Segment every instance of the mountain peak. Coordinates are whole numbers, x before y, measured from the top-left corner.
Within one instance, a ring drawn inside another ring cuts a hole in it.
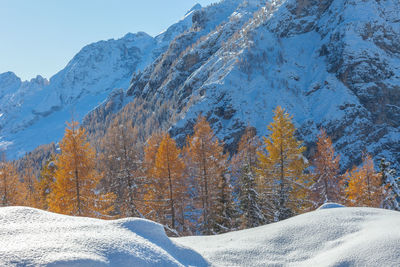
[[[199,10],[203,7],[198,3],[194,5],[190,10],[186,12],[185,16],[186,16],[190,13],[197,10]]]

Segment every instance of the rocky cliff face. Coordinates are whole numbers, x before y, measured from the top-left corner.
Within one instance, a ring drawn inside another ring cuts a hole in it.
[[[399,2],[394,0],[382,1],[368,0],[362,1],[300,0],[270,1],[262,8],[255,11],[262,1],[245,1],[230,15],[229,20],[195,42],[186,41],[198,32],[193,31],[176,39],[164,55],[133,80],[127,93],[153,101],[173,98],[175,102],[175,117],[180,118],[174,123],[171,133],[180,140],[189,132],[198,113],[206,115],[220,138],[233,148],[245,126],[249,124],[255,126],[260,134],[267,134],[266,125],[271,121],[273,108],[281,104],[293,115],[299,130],[299,136],[311,145],[320,128],[325,128],[334,140],[336,149],[342,154],[343,168],[359,163],[362,153],[369,152],[378,158],[384,156],[398,163],[400,159],[400,119],[400,63],[399,39],[400,33]],[[207,11],[201,15],[207,21]]]
[[[135,45],[140,51],[152,51],[148,53],[136,53],[136,48],[112,48],[94,53],[85,53],[90,58],[107,57],[108,52],[120,54],[111,66],[119,66],[106,72],[120,73],[118,77],[130,77],[127,71],[115,71],[126,67],[134,73],[130,82],[127,78],[116,79],[107,86],[95,86],[100,99],[104,99],[110,88],[127,86],[128,90],[118,90],[86,117],[86,121],[106,121],[113,114],[117,114],[130,101],[132,111],[136,103],[153,108],[146,112],[164,114],[156,119],[169,127],[173,136],[182,142],[185,135],[191,133],[194,121],[200,113],[207,116],[218,136],[233,150],[244,128],[248,125],[254,126],[260,135],[268,134],[266,126],[272,119],[272,110],[278,105],[285,107],[294,117],[299,137],[312,146],[319,129],[324,128],[332,137],[337,151],[341,154],[343,169],[359,163],[363,152],[369,152],[377,158],[383,156],[400,166],[400,4],[398,0],[247,0],[226,0],[204,8],[196,7],[190,11],[185,23],[175,25],[158,37]],[[67,94],[44,94],[53,96],[44,101],[44,109],[36,108],[32,113],[44,116],[51,106],[56,111],[61,103],[71,103],[84,92],[99,79],[106,79],[104,74],[90,82],[82,83],[83,78],[97,72],[97,64],[86,63],[85,55],[81,66],[89,66],[88,70],[81,72],[72,71],[74,65],[69,63],[70,75],[64,74],[73,85]],[[2,91],[12,91],[22,82],[8,73],[7,84]],[[97,100],[92,94],[82,105]],[[163,111],[152,110],[163,107]],[[168,103],[167,110],[162,103]]]
[[[22,81],[11,72],[0,74],[0,150],[7,147],[7,154],[12,158],[18,157],[40,145],[59,140],[63,134],[66,121],[72,117],[79,120],[98,105],[102,103],[115,88],[128,88],[133,72],[142,70],[167,49],[170,42],[178,35],[191,28],[193,13],[202,7],[196,5],[183,19],[170,27],[166,31],[155,37],[150,36],[142,32],[134,34],[129,33],[120,39],[103,41],[91,44],[83,48],[68,64],[65,68],[52,77],[48,81],[39,76],[31,81]]]

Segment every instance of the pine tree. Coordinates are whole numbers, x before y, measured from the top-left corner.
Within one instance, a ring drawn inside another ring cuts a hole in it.
[[[347,186],[345,190],[347,201],[347,205],[351,206],[368,207],[380,207],[384,199],[382,181],[381,177],[375,170],[373,161],[371,155],[367,155],[363,157],[363,162],[361,168],[354,167],[351,172],[346,172],[345,177],[345,181],[347,182]]]
[[[141,197],[142,193],[140,189],[144,179],[143,164],[142,160],[143,154],[142,148],[137,136],[137,131],[132,125],[130,121],[124,123],[115,121],[108,129],[103,139],[102,144],[103,150],[101,166],[105,173],[105,177],[102,183],[108,192],[114,193],[117,197],[115,208],[118,213],[123,217],[143,217],[138,208],[138,202]]]
[[[24,170],[22,174],[23,181],[22,184],[21,192],[22,196],[22,201],[23,205],[38,208],[39,197],[36,193],[34,185],[37,180],[35,176],[33,171],[32,164],[28,164],[28,165]]]
[[[64,136],[60,144],[61,152],[57,157],[56,164],[57,168],[55,172],[55,181],[52,187],[49,197],[49,209],[54,212],[70,215],[100,217],[108,214],[113,208],[114,194],[103,194],[96,192],[96,187],[103,176],[95,170],[96,157],[95,152],[91,147],[87,140],[87,136],[84,129],[78,127],[78,123],[73,121],[69,123]]]
[[[41,209],[47,210],[48,208],[48,198],[51,191],[52,186],[55,180],[55,174],[56,168],[55,161],[55,157],[56,156],[52,155],[49,160],[47,160],[43,166],[42,170],[41,170],[39,179],[35,181],[34,188],[35,191],[38,196],[38,198],[37,207]]]
[[[229,180],[230,176],[227,171],[222,173],[217,186],[217,192],[215,204],[215,207],[211,215],[211,228],[211,232],[216,233],[223,233],[238,229],[237,228],[238,224],[237,220],[238,214],[235,204],[232,197],[232,187]]]
[[[183,230],[184,224],[184,218],[178,219],[178,210],[184,210],[185,195],[187,191],[184,173],[185,166],[181,156],[181,151],[176,145],[175,140],[171,138],[169,134],[165,133],[163,136],[158,148],[155,159],[154,180],[154,184],[155,192],[160,198],[168,203],[168,208],[164,209],[163,217],[166,217],[161,221],[167,221],[167,218],[170,218],[170,223],[167,224],[173,229],[177,229],[177,223],[179,222],[181,226],[181,230]],[[179,214],[183,215],[183,211]]]
[[[296,140],[294,134],[296,130],[292,122],[292,117],[282,108],[279,106],[275,109],[273,120],[267,128],[271,133],[268,138],[264,137],[265,149],[267,151],[258,153],[259,159],[259,171],[260,177],[258,183],[265,202],[268,206],[266,216],[268,220],[279,221],[285,219],[304,211],[311,205],[308,200],[309,194],[309,187],[313,185],[310,177],[304,173],[307,166],[306,160],[304,160],[303,153],[306,150],[301,141]]]
[[[257,153],[260,149],[262,145],[261,142],[257,136],[254,128],[247,127],[238,145],[238,151],[232,158],[231,163],[233,176],[237,178],[236,189],[238,196],[239,207],[241,211],[240,222],[241,220],[241,228],[243,229],[260,226],[266,223],[266,221],[262,209],[262,204],[260,199],[256,181],[257,175],[256,171],[257,163]]]
[[[5,206],[22,205],[23,203],[22,199],[21,192],[22,185],[18,179],[18,174],[16,169],[12,163],[6,161],[6,157],[4,152],[0,154],[0,205]]]
[[[200,231],[204,234],[211,234],[218,233],[218,229],[215,228],[216,223],[216,219],[218,215],[222,216],[223,211],[216,209],[219,188],[217,186],[221,183],[221,179],[225,179],[223,175],[227,161],[227,156],[223,151],[223,146],[215,136],[205,117],[199,116],[196,124],[194,127],[194,135],[187,138],[187,145],[185,148],[185,155],[186,165],[193,182],[195,190],[193,198],[194,204],[199,210],[201,214],[199,217]]]
[[[343,194],[341,184],[340,165],[339,167],[340,156],[335,154],[331,139],[327,135],[325,131],[322,129],[318,137],[316,154],[313,159],[313,164],[314,168],[313,173],[314,183],[312,189],[314,205],[316,208],[327,202],[332,202],[341,203],[343,200],[344,192]]]
[[[396,171],[390,167],[391,164],[384,158],[382,158],[379,166],[380,170],[381,181],[384,188],[384,195],[383,208],[385,208],[400,211],[400,177],[396,177]]]

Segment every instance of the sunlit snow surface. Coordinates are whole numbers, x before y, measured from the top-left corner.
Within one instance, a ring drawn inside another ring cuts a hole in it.
[[[30,208],[17,207],[0,208],[0,266],[191,266],[207,266],[206,262],[199,254],[192,250],[175,244],[166,236],[163,227],[156,223],[146,220],[133,218],[109,221],[80,217],[65,216]]]
[[[400,266],[400,212],[369,208],[331,208],[335,205],[330,205],[331,207],[304,214],[281,222],[250,229],[216,236],[190,237],[178,238],[173,240],[196,250],[216,266],[313,266]]]
[[[207,260],[214,266],[333,266],[400,266],[400,212],[369,208],[345,208],[331,203],[316,211],[308,213],[277,223],[251,229],[213,236],[173,238],[169,239],[160,225],[151,221],[134,218],[110,221],[61,215],[30,208],[16,207],[0,208],[0,266],[183,266],[208,266]]]

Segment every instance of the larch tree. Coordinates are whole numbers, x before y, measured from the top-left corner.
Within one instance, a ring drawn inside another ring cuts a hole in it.
[[[340,174],[340,155],[335,155],[335,151],[332,144],[331,138],[327,135],[325,130],[321,130],[318,138],[316,152],[312,161],[314,169],[312,175],[313,175],[314,183],[312,187],[312,198],[314,202],[314,206],[317,207],[327,202],[332,202],[341,203],[343,200],[344,194],[341,181],[342,177]]]
[[[345,177],[345,182],[347,183],[347,187],[345,189],[346,197],[347,201],[347,205],[351,206],[368,207],[380,207],[384,199],[384,189],[382,185],[382,180],[381,176],[375,171],[372,157],[369,155],[363,156],[363,161],[362,166],[358,168],[354,167],[351,171],[346,172]]]
[[[60,144],[61,153],[57,157],[56,162],[55,181],[51,188],[51,192],[49,196],[49,210],[55,212],[70,215],[97,217],[107,216],[112,210],[115,197],[112,193],[104,194],[96,191],[96,187],[103,176],[95,170],[96,159],[96,155],[94,150],[87,141],[86,131],[82,128],[78,127],[78,122],[73,121],[69,123],[64,136]]]
[[[306,210],[310,207],[310,201],[308,200],[310,192],[309,188],[312,184],[311,176],[304,173],[308,165],[302,154],[306,150],[301,141],[298,141],[294,135],[296,130],[291,117],[282,107],[278,106],[274,111],[273,121],[269,124],[268,129],[271,133],[268,138],[264,136],[265,150],[258,153],[259,159],[258,169],[259,175],[258,183],[263,199],[268,206],[265,215],[269,221],[279,221],[290,217]]]
[[[257,177],[256,168],[257,170],[257,152],[260,151],[262,145],[260,139],[257,137],[255,128],[247,127],[239,143],[237,153],[232,157],[231,162],[232,173],[236,181],[236,190],[238,197],[238,203],[241,214],[240,218],[241,224],[241,228],[244,229],[255,227],[262,225],[266,222],[262,208],[263,206],[259,194],[256,181]]]
[[[162,195],[158,194],[156,160],[156,156],[162,140],[163,136],[160,132],[154,132],[149,138],[146,142],[144,148],[144,160],[145,172],[146,180],[144,184],[144,192],[142,205],[140,206],[140,210],[144,217],[151,220],[159,222],[165,225],[167,224],[163,215],[165,209],[168,209],[168,202],[164,199]]]
[[[125,122],[114,121],[112,125],[108,129],[103,139],[102,143],[103,151],[101,165],[105,175],[103,183],[109,192],[113,192],[117,197],[115,205],[116,211],[123,217],[143,217],[138,209],[138,201],[141,197],[140,189],[144,179],[143,164],[142,160],[143,154],[142,148],[138,139],[137,133],[137,129],[133,127],[131,121]]]
[[[162,221],[167,221],[169,217],[169,227],[173,229],[177,229],[179,223],[181,232],[184,227],[184,222],[185,196],[187,192],[187,184],[184,176],[185,166],[181,155],[181,151],[177,146],[175,140],[171,138],[169,134],[165,133],[163,135],[156,154],[155,160],[154,177],[153,184],[155,192],[160,198],[168,203],[168,206],[162,211],[164,212]]]
[[[199,210],[201,214],[199,218],[200,230],[203,234],[211,234],[218,233],[217,220],[217,216],[223,216],[224,211],[216,208],[218,196],[222,193],[219,189],[224,188],[222,179],[226,179],[225,174],[227,162],[227,156],[223,151],[223,145],[215,136],[210,126],[205,117],[199,116],[198,120],[194,127],[194,135],[187,138],[187,144],[185,148],[185,158],[188,171],[194,185],[195,190],[193,198],[194,204]]]
[[[8,162],[3,151],[0,155],[0,201],[1,206],[5,206],[22,205],[23,203],[21,194],[21,190],[23,186],[19,180],[17,171],[12,162]]]

